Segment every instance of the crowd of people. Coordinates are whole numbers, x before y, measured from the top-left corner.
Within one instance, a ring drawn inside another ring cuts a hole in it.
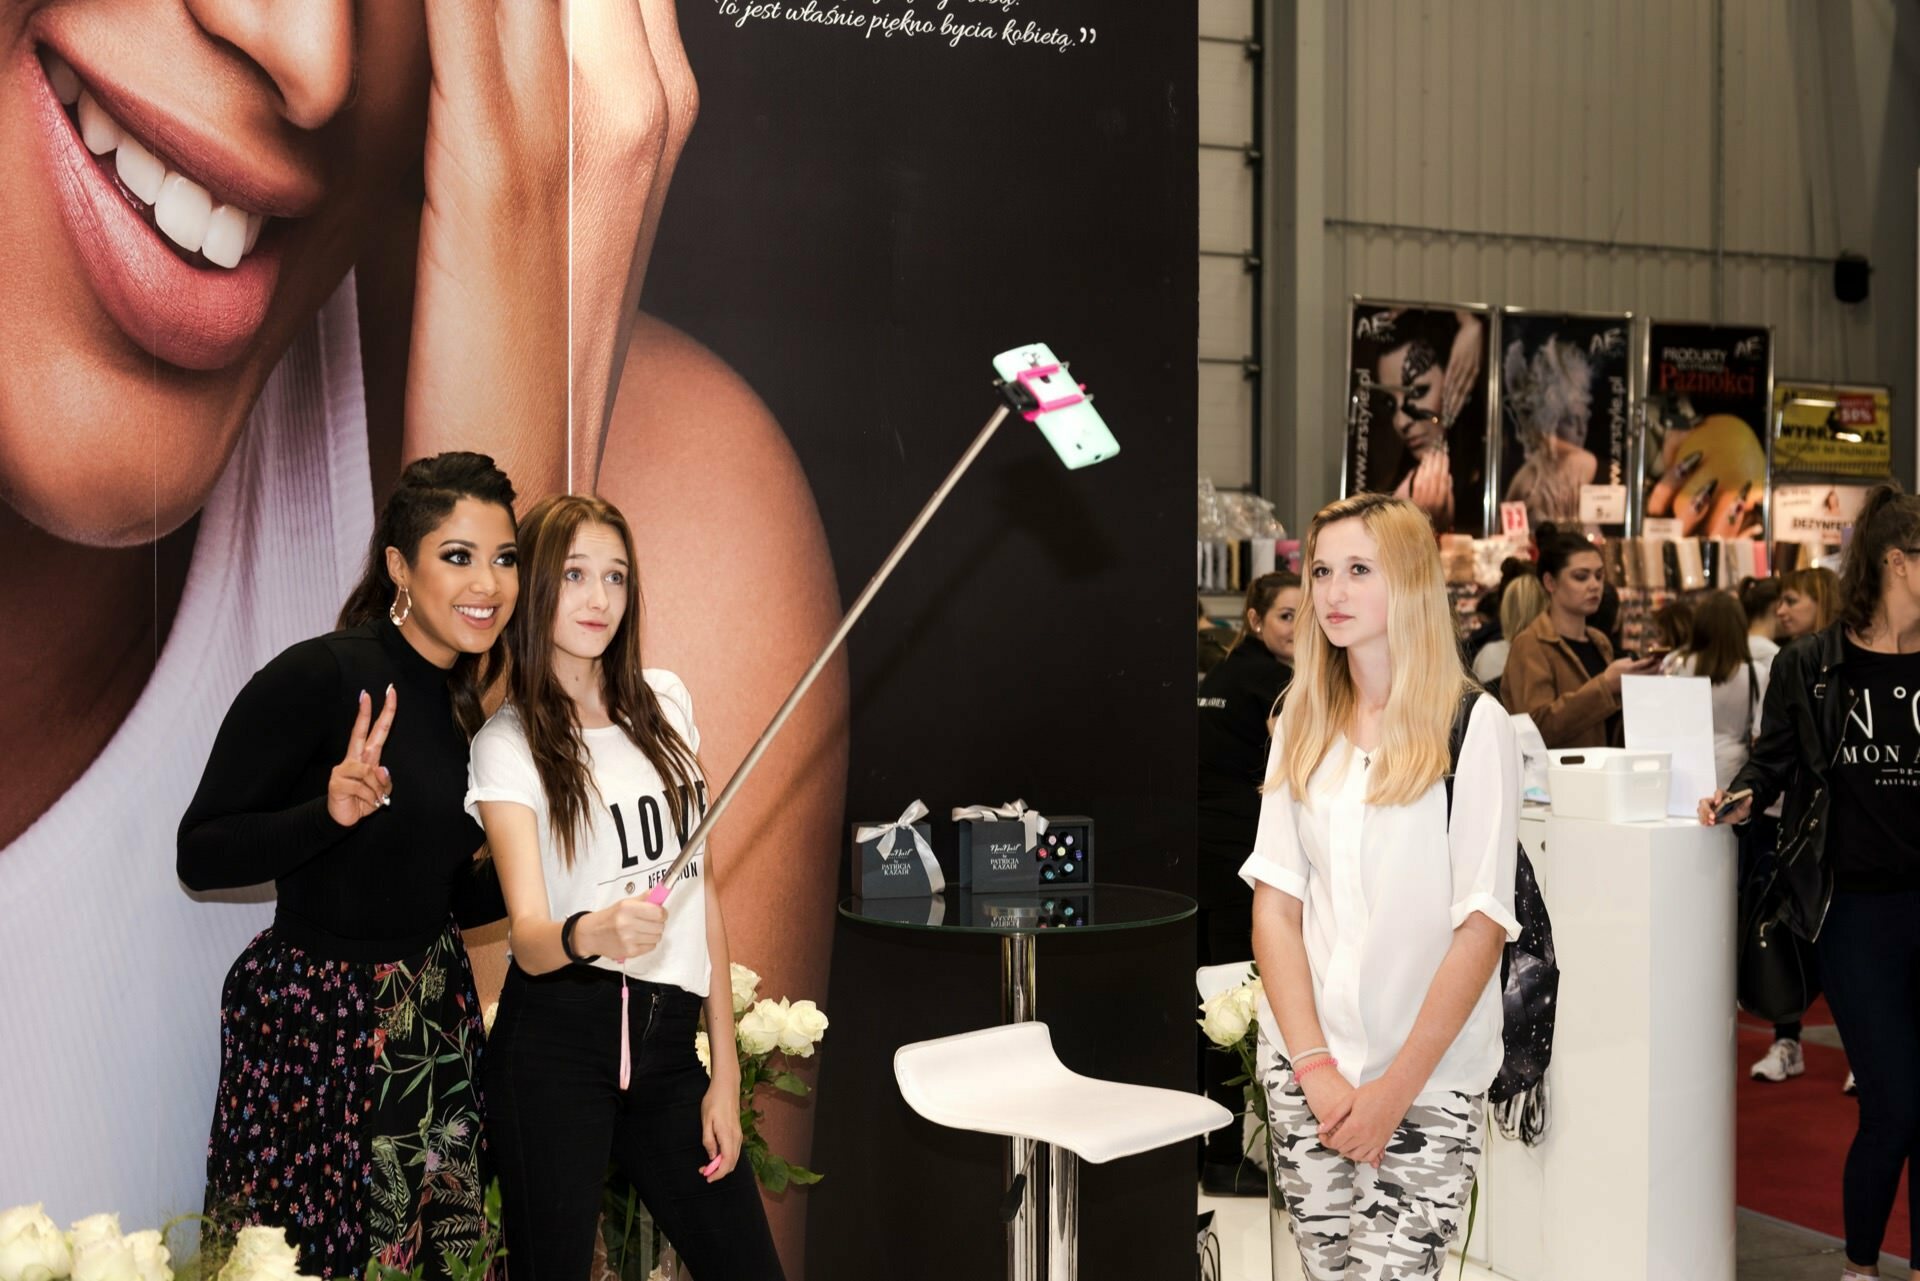
[[[1884,486],[1865,504],[1840,573],[1818,567],[1682,595],[1655,611],[1636,650],[1622,644],[1619,599],[1593,541],[1543,528],[1530,558],[1511,558],[1477,606],[1477,627],[1458,641],[1430,525],[1406,501],[1366,494],[1323,508],[1303,544],[1302,578],[1271,573],[1250,585],[1232,641],[1199,685],[1201,963],[1257,959],[1261,984],[1261,1078],[1271,1119],[1271,1176],[1296,1223],[1307,1277],[1436,1276],[1481,1150],[1480,1102],[1500,1061],[1497,963],[1503,941],[1516,936],[1512,847],[1520,805],[1512,717],[1528,716],[1549,749],[1621,745],[1624,676],[1702,677],[1710,683],[1716,794],[1701,801],[1701,821],[1735,824],[1743,895],[1765,886],[1818,961],[1815,973],[1856,1070],[1861,1122],[1845,1166],[1846,1278],[1873,1276],[1903,1167],[1920,1154],[1920,845],[1912,788],[1920,776],[1920,500]],[[1211,1194],[1260,1194],[1231,1127],[1206,1141],[1201,1184]],[[1778,1084],[1804,1073],[1801,1023],[1783,1021],[1750,1076]],[[1470,810],[1440,800],[1450,724],[1463,694],[1472,710],[1456,779],[1475,796]],[[1212,1056],[1208,1092],[1234,1106],[1222,1056]],[[1450,1156],[1424,1167],[1405,1154],[1444,1150]],[[1393,893],[1368,874],[1393,862]],[[1390,937],[1395,959],[1374,955]]]

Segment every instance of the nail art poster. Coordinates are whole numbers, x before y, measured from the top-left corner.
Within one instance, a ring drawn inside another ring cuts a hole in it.
[[[1765,435],[1772,399],[1772,348],[1770,328],[1679,324],[1655,321],[1649,327],[1643,450],[1644,516],[1677,519],[1682,536],[1724,539],[1764,537],[1768,472]]]
[[[1565,529],[1579,525],[1582,491],[1591,486],[1625,486],[1629,481],[1632,402],[1630,389],[1632,316],[1626,314],[1586,315],[1505,309],[1500,319],[1500,500],[1525,503],[1532,529],[1549,522]],[[1603,534],[1624,535],[1624,525],[1601,525]]]
[[[1354,299],[1350,315],[1348,359],[1349,397],[1343,493],[1384,492],[1409,499],[1429,515],[1437,532],[1484,536],[1489,528],[1488,478],[1493,390],[1489,358],[1493,318],[1485,308]]]

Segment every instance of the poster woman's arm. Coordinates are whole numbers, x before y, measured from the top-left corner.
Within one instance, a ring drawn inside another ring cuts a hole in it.
[[[566,489],[591,491],[667,183],[697,110],[697,92],[681,46],[671,0],[618,4],[482,6],[462,0],[426,0],[432,78],[401,449],[403,461],[456,447],[491,453],[528,498]]]

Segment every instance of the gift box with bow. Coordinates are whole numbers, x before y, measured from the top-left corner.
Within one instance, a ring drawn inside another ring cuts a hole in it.
[[[936,895],[945,890],[945,879],[930,843],[930,826],[925,820],[930,811],[917,799],[895,821],[853,825],[852,881],[855,892],[863,898],[893,898]]]
[[[1049,820],[1017,799],[1002,806],[979,805],[954,808],[952,812],[958,840],[959,884],[983,893],[1037,890],[1041,882],[1037,853]]]

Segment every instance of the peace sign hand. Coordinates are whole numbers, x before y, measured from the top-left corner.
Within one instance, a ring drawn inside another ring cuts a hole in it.
[[[370,697],[364,689],[359,696],[358,711],[345,756],[331,771],[327,794],[327,812],[341,827],[350,827],[390,803],[391,783],[389,772],[380,764],[380,756],[390,731],[397,705],[397,694],[390,684],[379,719],[373,720]]]

